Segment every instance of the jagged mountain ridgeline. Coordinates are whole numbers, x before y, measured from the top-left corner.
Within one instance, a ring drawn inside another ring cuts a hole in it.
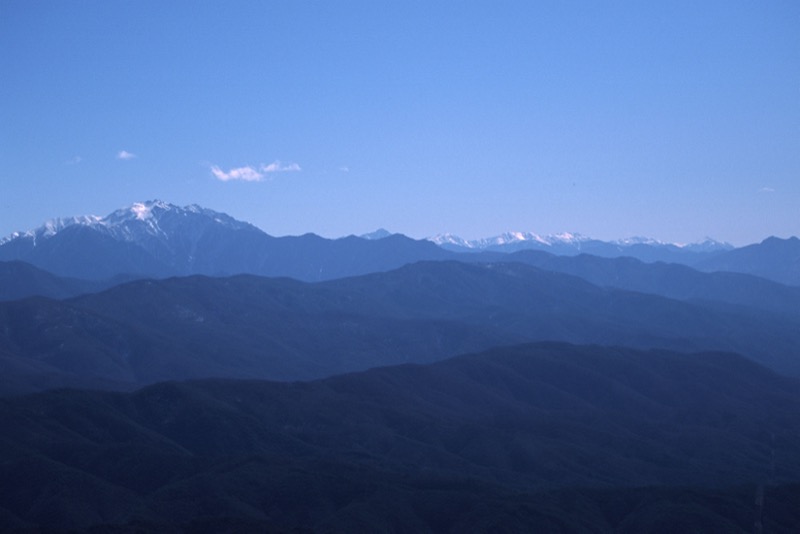
[[[710,239],[694,245],[677,245],[646,238],[636,238],[605,242],[574,234],[543,236],[522,232],[514,232],[487,239],[467,241],[448,234],[418,241],[383,229],[360,237],[350,236],[334,240],[312,235],[275,237],[246,222],[239,221],[228,215],[195,205],[181,207],[158,200],[133,204],[105,216],[82,216],[52,220],[33,230],[15,233],[0,240],[0,261],[20,260],[60,276],[98,280],[120,277],[164,277],[197,274],[220,276],[245,273],[266,276],[286,276],[307,281],[318,281],[390,270],[415,261],[453,259],[464,261],[483,261],[501,254],[531,249],[562,255],[588,254],[605,257],[633,257],[646,262],[663,261],[685,264],[707,272],[722,270],[756,275],[786,284],[800,285],[800,240],[771,238],[761,244],[739,249]]]
[[[541,235],[529,232],[508,232],[493,237],[469,240],[450,234],[439,234],[429,239],[444,248],[458,252],[468,252],[491,251],[508,253],[523,250],[540,250],[562,255],[574,255],[582,253],[608,257],[631,256],[650,261],[686,261],[693,262],[712,257],[734,248],[732,245],[708,238],[700,243],[678,244],[664,242],[650,238],[636,237],[611,241],[602,241],[578,234],[568,232],[552,235]]]
[[[194,274],[223,275],[246,273],[268,276],[287,276],[304,280],[321,280],[391,269],[412,261],[443,259],[449,254],[429,241],[416,241],[397,234],[378,240],[367,240],[352,236],[335,240],[325,239],[313,234],[275,238],[252,225],[234,219],[227,215],[194,205],[180,207],[160,201],[149,201],[116,211],[105,217],[80,217],[54,220],[32,231],[13,234],[0,242],[0,260],[21,260],[58,275],[89,279],[103,279],[121,275],[159,278]]]

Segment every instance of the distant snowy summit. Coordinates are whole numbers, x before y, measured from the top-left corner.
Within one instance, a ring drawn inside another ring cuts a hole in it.
[[[383,228],[379,228],[379,229],[369,233],[358,236],[363,239],[370,240],[378,240],[386,238],[395,234]]]
[[[137,202],[128,207],[119,209],[104,217],[90,215],[53,219],[34,229],[24,232],[15,232],[0,240],[0,246],[14,241],[19,243],[26,242],[31,246],[36,246],[38,242],[52,238],[68,228],[75,227],[87,228],[121,241],[140,243],[153,240],[162,240],[175,233],[183,233],[187,235],[198,235],[198,230],[217,225],[231,229],[256,229],[252,225],[237,220],[225,214],[195,205],[181,207],[159,200],[153,200],[144,202]]]
[[[233,248],[251,246],[257,238],[272,239],[254,226],[237,220],[227,215],[195,205],[181,207],[158,200],[138,202],[102,217],[93,215],[53,219],[32,230],[14,233],[0,241],[0,261],[21,260],[59,275],[90,279],[108,278],[121,274],[144,274],[154,276],[170,276],[200,273],[212,273],[228,269],[227,265],[217,265],[216,257],[231,256]]]
[[[675,251],[698,252],[720,252],[734,249],[733,245],[708,238],[700,243],[687,244],[669,243],[645,237],[634,237],[610,241],[601,241],[576,233],[565,232],[557,234],[541,235],[529,232],[507,232],[496,236],[472,240],[467,240],[449,233],[436,235],[427,239],[446,249],[457,252],[480,252],[484,251],[505,252],[513,252],[521,250],[542,250],[559,254],[571,254],[588,253],[602,255],[617,255],[625,249],[638,248],[670,249]]]
[[[579,243],[591,240],[579,234],[565,233],[543,236],[528,232],[507,232],[493,237],[471,240],[467,240],[455,235],[447,233],[430,237],[429,240],[444,248],[453,249],[469,249],[479,251],[501,249],[517,249],[551,247],[555,245],[568,244],[579,247]]]
[[[158,278],[189,275],[224,276],[239,274],[294,278],[309,281],[325,280],[394,269],[409,263],[445,259],[453,254],[425,240],[414,240],[404,236],[375,234],[370,240],[352,236],[331,240],[312,234],[297,236],[274,237],[254,226],[225,214],[195,205],[181,207],[158,200],[138,202],[102,217],[93,215],[50,220],[34,230],[14,233],[0,241],[0,261],[23,261],[56,275],[93,280],[105,280],[120,276],[124,278]]]

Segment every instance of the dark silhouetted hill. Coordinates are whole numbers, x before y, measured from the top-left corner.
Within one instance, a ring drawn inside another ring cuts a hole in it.
[[[756,517],[756,487],[764,484],[764,531],[792,532],[800,520],[800,389],[796,383],[737,355],[722,353],[687,354],[547,343],[492,350],[425,366],[405,365],[306,383],[215,381],[158,384],[130,394],[62,390],[0,401],[0,528],[42,528],[159,531],[194,529],[240,531],[420,531],[671,532],[676,531],[750,532]]]

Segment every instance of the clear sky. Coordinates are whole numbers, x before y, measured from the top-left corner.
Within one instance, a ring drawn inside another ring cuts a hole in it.
[[[196,203],[255,224],[274,236],[313,232],[330,238],[385,228],[419,238],[447,231],[471,239],[516,229],[544,234],[571,231],[606,240],[639,235],[677,242],[696,241],[708,236],[743,246],[770,236],[800,235],[800,3],[796,1],[438,1],[141,1],[0,0],[0,236],[34,227],[52,217],[85,214],[103,215],[134,202],[156,198],[181,205]]]

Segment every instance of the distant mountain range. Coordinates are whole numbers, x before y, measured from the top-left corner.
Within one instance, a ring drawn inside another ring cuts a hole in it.
[[[709,238],[702,242],[687,245],[668,243],[645,237],[636,237],[611,241],[603,241],[572,233],[563,233],[544,236],[528,232],[508,232],[497,236],[473,240],[466,240],[451,234],[440,234],[428,239],[444,248],[455,252],[480,251],[511,252],[522,250],[541,250],[561,255],[573,255],[583,253],[613,257],[628,255],[638,257],[643,251],[648,250],[652,260],[694,255],[707,256],[733,249],[732,245],[714,240]]]
[[[605,242],[570,233],[547,236],[518,232],[470,242],[447,234],[424,240],[416,240],[381,229],[361,237],[351,236],[338,239],[326,239],[313,234],[299,236],[273,237],[252,225],[215,211],[194,205],[180,207],[157,200],[134,204],[103,217],[84,216],[52,220],[33,230],[15,233],[0,240],[0,261],[23,261],[60,276],[91,280],[102,280],[122,276],[159,278],[197,274],[220,276],[245,273],[266,276],[285,276],[307,281],[318,281],[390,270],[409,263],[428,260],[493,261],[505,254],[523,250],[540,250],[559,255],[589,254],[604,257],[631,257],[647,262],[659,261],[689,265],[707,272],[722,270],[756,275],[786,284],[800,285],[800,240],[769,238],[760,244],[734,249],[728,244],[710,240],[690,245],[676,245],[645,238],[635,238]]]
[[[103,218],[92,216],[53,220],[32,231],[14,234],[0,241],[0,261],[21,260],[61,276],[98,280],[123,275],[160,278],[196,274],[216,276],[246,273],[268,276],[286,276],[309,281],[330,279],[392,269],[413,261],[447,259],[451,254],[427,241],[416,241],[400,235],[370,241],[352,236],[331,241],[312,234],[294,237],[272,237],[254,226],[234,219],[227,215],[193,205],[183,208],[160,201],[149,201],[118,210]]]

